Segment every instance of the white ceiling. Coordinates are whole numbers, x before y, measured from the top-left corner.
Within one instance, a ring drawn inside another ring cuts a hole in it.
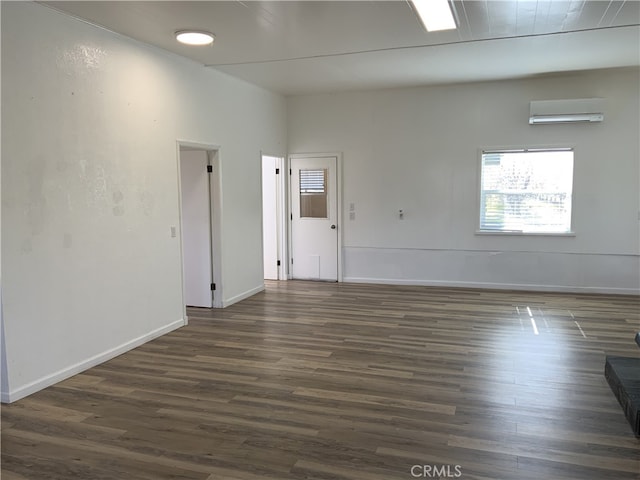
[[[386,1],[128,1],[83,1],[43,2],[50,6],[108,29],[173,52],[247,81],[287,95],[360,89],[385,88],[523,77],[558,72],[640,65],[640,0],[455,0],[451,2],[457,18],[458,30],[426,33],[406,0]],[[214,46],[188,47],[175,42],[174,32],[185,27],[212,31],[217,36]]]

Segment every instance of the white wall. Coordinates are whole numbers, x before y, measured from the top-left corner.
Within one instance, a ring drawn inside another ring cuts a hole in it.
[[[286,154],[285,99],[176,56],[92,26],[33,3],[2,2],[2,298],[5,348],[3,352],[3,401],[14,400],[183,324],[183,313],[179,238],[171,238],[170,227],[179,225],[177,139],[220,146],[223,209],[222,222],[222,273],[226,305],[263,288],[261,252],[260,150]]]
[[[639,231],[639,79],[637,70],[612,70],[606,71],[499,82],[293,97],[288,99],[288,122],[289,154],[341,150],[344,155],[343,256],[345,281],[447,285],[629,293],[640,292]],[[575,237],[488,236],[475,234],[478,224],[478,151],[484,147],[521,147],[526,146],[574,146],[575,152],[573,226]],[[529,126],[528,121],[529,101],[534,100],[605,97],[605,120],[603,124],[581,125]],[[352,202],[355,207],[355,220],[349,220],[348,210]],[[398,219],[398,209],[404,209],[404,220]]]

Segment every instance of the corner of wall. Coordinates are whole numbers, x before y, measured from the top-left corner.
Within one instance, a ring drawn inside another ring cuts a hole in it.
[[[4,319],[2,300],[2,290],[0,285],[0,403],[9,403],[10,399],[7,360]]]
[[[4,370],[3,375],[2,393],[0,399],[4,403],[10,403],[21,399],[73,376],[127,352],[154,339],[186,325],[186,320],[182,318],[163,327],[159,328],[139,337],[87,359],[70,366],[10,391],[7,384],[6,390],[4,383]],[[6,361],[3,353],[3,369]]]
[[[252,296],[265,290],[265,286],[263,282],[261,285],[229,298],[222,301],[222,308],[225,308],[243,300]]]

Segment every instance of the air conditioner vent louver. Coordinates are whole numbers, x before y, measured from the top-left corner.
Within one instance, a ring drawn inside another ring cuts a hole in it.
[[[530,104],[530,111],[529,124],[546,124],[569,123],[585,123],[602,122],[604,119],[602,98],[592,98],[588,99],[579,99],[532,101]]]

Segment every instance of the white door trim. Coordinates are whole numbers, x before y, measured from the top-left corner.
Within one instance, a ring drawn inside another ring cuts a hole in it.
[[[207,151],[208,165],[212,165],[212,172],[209,177],[209,183],[211,238],[211,256],[212,280],[216,287],[213,298],[212,307],[217,308],[222,308],[224,287],[222,275],[222,217],[223,211],[221,189],[220,145],[181,140],[179,138],[176,142],[178,194],[179,234],[181,268],[180,273],[181,277],[182,301],[184,312],[185,324],[189,322],[186,313],[184,284],[185,278],[184,266],[183,224],[181,199],[182,193],[180,170],[180,148],[184,147]]]
[[[318,158],[336,157],[337,195],[337,226],[338,230],[337,235],[337,272],[338,282],[343,282],[343,230],[344,226],[343,217],[343,203],[342,162],[342,152],[323,152],[321,153],[306,153],[290,154],[288,157],[288,186],[287,190],[288,194],[288,210],[286,218],[288,219],[287,223],[288,239],[288,278],[292,278],[292,271],[291,267],[292,259],[292,242],[291,229],[292,199],[294,196],[291,191],[292,184],[291,179],[291,163],[292,159]]]

